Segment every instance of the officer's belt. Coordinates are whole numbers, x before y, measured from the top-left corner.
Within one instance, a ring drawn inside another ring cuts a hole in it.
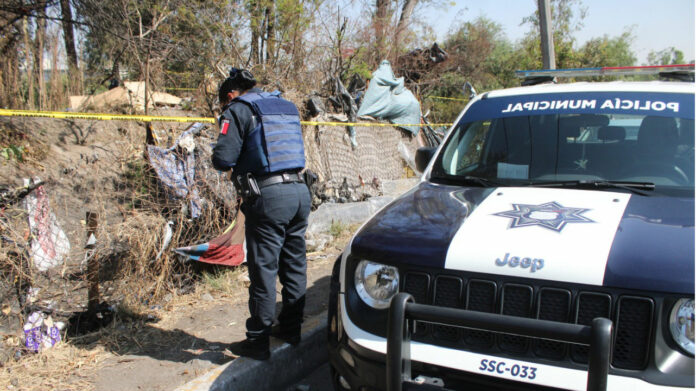
[[[267,176],[256,178],[257,185],[260,188],[268,186],[279,183],[285,183],[304,182],[303,177],[299,174],[295,172],[284,172],[282,173],[272,174]]]

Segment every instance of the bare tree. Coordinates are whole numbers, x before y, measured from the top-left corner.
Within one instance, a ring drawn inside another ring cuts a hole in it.
[[[60,0],[60,5],[62,18],[63,34],[69,72],[70,88],[71,92],[76,92],[76,87],[79,86],[79,75],[77,53],[75,45],[75,42],[73,26],[73,19],[71,7],[69,0]]]
[[[412,14],[419,0],[405,0],[403,5],[398,24],[395,31],[394,42],[394,47],[398,50],[404,33],[409,27]]]
[[[376,8],[373,20],[375,33],[375,49],[378,57],[386,57],[386,32],[390,17],[390,9],[391,1],[387,0],[376,0],[375,4]]]
[[[265,62],[270,63],[275,56],[275,42],[276,40],[274,35],[275,33],[274,29],[275,21],[275,2],[271,0],[265,10],[266,16],[265,20],[265,24],[266,56]]]
[[[27,104],[31,110],[36,108],[34,85],[35,77],[32,77],[32,74],[28,70],[31,69],[30,64],[32,64],[31,51],[31,46],[30,44],[31,40],[29,26],[29,17],[24,17],[22,22],[22,26],[25,60],[25,65],[27,72]]]
[[[250,13],[251,50],[250,53],[249,63],[253,64],[257,64],[261,63],[262,55],[261,42],[263,22],[262,18],[263,12],[262,6],[259,0],[251,0],[248,6]]]
[[[39,109],[43,109],[46,107],[47,101],[45,85],[43,64],[44,62],[45,37],[46,33],[46,26],[47,22],[45,17],[41,17],[36,19],[36,27],[33,47],[34,59],[33,57],[34,66],[33,73],[37,80],[37,105]],[[46,16],[46,8],[39,10],[39,15]]]

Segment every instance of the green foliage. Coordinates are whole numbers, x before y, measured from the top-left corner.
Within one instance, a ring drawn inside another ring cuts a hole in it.
[[[685,62],[684,56],[683,52],[673,47],[671,47],[658,51],[651,51],[648,55],[648,65],[663,65],[680,64],[684,64]]]
[[[329,228],[329,233],[332,237],[337,238],[339,237],[345,232],[349,229],[348,225],[340,221],[338,221],[332,220],[332,222]]]
[[[144,180],[145,176],[146,169],[145,162],[141,159],[134,159],[126,162],[126,169],[123,175],[128,181],[136,182]]]
[[[636,58],[630,47],[633,40],[632,32],[628,31],[619,36],[611,38],[606,35],[600,38],[594,38],[585,43],[578,53],[581,67],[595,67],[606,66],[610,67],[627,66],[631,66],[635,64]]]
[[[237,63],[236,59],[241,60],[244,47],[238,44],[244,20],[238,7],[230,6],[229,1],[219,0],[192,3],[184,0],[147,0],[143,1],[117,0],[106,2],[99,0],[82,0],[77,3],[78,14],[86,26],[84,48],[84,57],[88,90],[97,90],[117,70],[126,71],[128,79],[145,79],[146,72],[153,86],[197,87],[208,75],[213,73],[221,60],[226,65]]]
[[[127,164],[123,174],[126,186],[133,191],[134,196],[128,203],[129,208],[134,209],[138,209],[143,207],[143,196],[150,196],[151,182],[152,179],[149,175],[148,169],[144,160],[142,159],[133,159],[125,163]]]
[[[515,70],[542,69],[539,31],[538,13],[533,14],[523,19],[523,23],[530,24],[530,30],[523,38],[516,42],[511,41],[503,35],[501,25],[483,16],[469,22],[465,22],[457,29],[448,35],[443,45],[450,57],[446,66],[435,70],[436,74],[430,77],[437,79],[434,84],[420,90],[428,92],[422,95],[433,95],[449,97],[461,97],[463,84],[468,81],[481,93],[489,90],[510,87],[519,85],[520,81],[515,75]],[[551,0],[554,35],[554,44],[557,68],[597,67],[604,66],[630,66],[635,64],[637,58],[631,47],[634,38],[631,29],[616,37],[603,36],[589,40],[581,48],[576,47],[575,33],[582,27],[587,11],[580,0]],[[446,122],[452,121],[461,110],[465,102],[434,100],[424,100],[424,110],[430,109],[432,113],[431,121]],[[653,53],[651,59],[652,63],[672,63],[683,59],[683,55],[673,47],[657,53]]]
[[[471,22],[465,22],[451,35],[445,41],[444,48],[450,56],[451,67],[443,76],[443,83],[445,87],[438,92],[447,96],[456,96],[461,94],[461,87],[467,80],[478,88],[484,90],[506,86],[506,83],[500,81],[499,77],[506,81],[512,74],[513,70],[510,61],[513,54],[512,46],[502,32],[502,27],[497,23],[485,17],[480,17]]]
[[[584,26],[583,21],[587,15],[588,7],[584,7],[581,0],[550,0],[552,26],[555,43],[568,42],[573,43],[575,39],[573,34],[578,31]],[[523,23],[530,25],[530,34],[538,37],[539,33],[539,20],[538,9],[531,15],[523,18]]]
[[[250,68],[263,84],[284,90],[296,89],[301,94],[322,88],[321,81],[331,75],[346,80],[355,73],[367,79],[382,58],[390,59],[398,72],[396,58],[413,48],[408,46],[427,41],[432,31],[414,16],[410,27],[391,48],[389,42],[396,34],[392,31],[385,35],[385,53],[375,54],[374,2],[358,17],[345,17],[341,11],[350,1],[329,2],[322,0],[215,0],[201,2],[178,0],[115,0],[108,2],[97,0],[80,0],[75,2],[84,38],[87,89],[96,93],[104,89],[104,82],[117,64],[131,79],[143,79],[146,69],[154,88],[207,86],[207,92],[213,92],[223,72],[230,65]],[[480,92],[519,85],[514,70],[542,68],[541,60],[538,13],[534,13],[520,21],[530,28],[521,39],[508,39],[493,15],[462,22],[440,44],[449,55],[447,62],[417,70],[420,78],[408,87],[422,99],[423,111],[431,109],[433,122],[450,122],[458,113],[466,102],[424,99],[428,96],[462,97],[462,85],[468,81]],[[631,48],[634,36],[628,31],[616,37],[600,36],[578,46],[575,36],[582,27],[588,10],[581,0],[550,0],[557,68],[635,65],[636,57]],[[685,61],[682,52],[673,47],[649,55],[649,64],[671,64]],[[388,31],[397,25],[399,12],[406,3],[401,0],[397,2],[381,2],[389,8]],[[431,5],[447,7],[447,2],[419,0],[415,13]],[[22,91],[25,101],[27,86]]]
[[[497,23],[485,17],[479,17],[473,21],[462,23],[460,27],[448,36],[443,44],[443,48],[450,57],[444,65],[436,70],[437,74],[431,76],[434,80],[431,85],[422,89],[424,95],[430,95],[463,98],[463,85],[468,81],[480,92],[499,88],[510,87],[517,83],[514,73],[518,66],[518,51],[513,44],[509,42],[502,32],[502,27]],[[455,119],[466,103],[462,101],[440,100],[425,100],[424,109],[432,112],[431,122],[449,122]]]
[[[371,78],[372,72],[367,62],[361,61],[353,61],[347,73],[348,75],[357,74],[363,78],[367,79]]]
[[[15,145],[10,145],[6,147],[0,147],[0,157],[6,160],[15,160],[20,162],[24,161],[23,157],[24,153],[24,147]]]

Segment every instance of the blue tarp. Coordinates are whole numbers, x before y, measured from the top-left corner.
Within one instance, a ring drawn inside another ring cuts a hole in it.
[[[358,111],[358,116],[367,115],[377,118],[388,120],[395,124],[420,124],[421,117],[420,104],[413,94],[404,85],[404,77],[396,78],[388,61],[384,60],[373,74],[365,95],[362,99],[362,103]],[[417,126],[402,126],[416,136],[420,128]]]
[[[171,148],[163,148],[151,145],[147,145],[148,157],[151,165],[156,172],[160,180],[169,191],[170,195],[176,198],[183,199],[187,198],[190,202],[190,212],[192,218],[196,218],[200,215],[201,207],[201,199],[195,181],[195,156],[193,150],[195,146],[193,142],[193,135],[198,134],[205,124],[199,123],[195,123],[187,130],[179,136],[174,144]]]

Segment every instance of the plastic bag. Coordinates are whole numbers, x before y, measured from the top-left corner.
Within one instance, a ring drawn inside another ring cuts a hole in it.
[[[23,328],[25,336],[25,345],[28,350],[35,352],[50,348],[54,346],[61,341],[60,331],[62,324],[61,322],[54,323],[50,316],[46,317],[42,312],[34,311],[28,318]]]
[[[384,60],[373,74],[359,110],[358,111],[358,116],[368,115],[374,117],[388,120],[395,124],[420,124],[420,119],[421,115],[419,102],[411,92],[404,85],[404,81],[403,77],[397,79],[394,75],[389,61]],[[419,126],[402,126],[414,135],[418,135]]]

